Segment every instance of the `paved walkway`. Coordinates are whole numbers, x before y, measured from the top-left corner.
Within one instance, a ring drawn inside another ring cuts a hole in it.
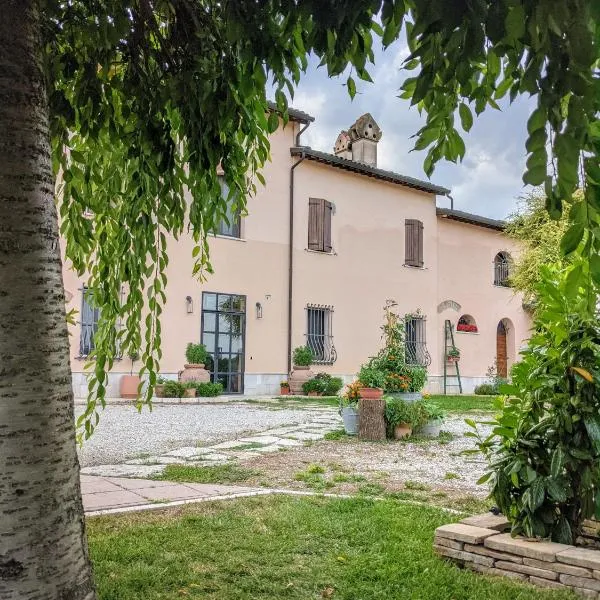
[[[137,510],[144,510],[193,502],[232,498],[273,493],[270,489],[206,484],[182,483],[141,479],[81,475],[81,485],[84,510],[88,516]]]
[[[147,478],[160,473],[170,464],[184,464],[194,466],[206,466],[223,464],[234,461],[254,458],[266,453],[282,451],[321,439],[329,432],[340,428],[343,424],[336,407],[326,406],[310,407],[312,413],[309,419],[304,422],[264,430],[253,435],[240,435],[227,441],[205,446],[185,446],[157,455],[146,455],[117,464],[106,464],[84,467],[81,471],[83,475],[94,475],[107,478]]]

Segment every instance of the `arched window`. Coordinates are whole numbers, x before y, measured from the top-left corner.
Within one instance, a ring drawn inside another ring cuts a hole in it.
[[[509,281],[511,262],[511,258],[509,252],[501,251],[494,257],[494,285],[498,286],[507,287],[509,286]]]
[[[474,319],[471,315],[465,314],[459,318],[456,328],[456,331],[463,332],[474,333],[478,333],[478,328],[476,323]]]

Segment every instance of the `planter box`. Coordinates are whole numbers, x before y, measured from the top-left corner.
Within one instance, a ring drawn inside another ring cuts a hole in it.
[[[490,513],[466,518],[459,523],[443,526],[435,530],[434,547],[437,554],[462,566],[488,575],[499,575],[522,580],[540,587],[570,590],[583,597],[597,598],[600,591],[600,550],[544,541],[530,541],[521,537],[511,537],[510,533],[503,533],[510,528],[509,522],[501,515],[496,516]]]

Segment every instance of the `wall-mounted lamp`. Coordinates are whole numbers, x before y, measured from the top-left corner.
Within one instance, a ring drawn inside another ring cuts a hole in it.
[[[193,312],[193,301],[192,297],[188,295],[187,297],[186,295],[186,309],[188,314],[192,314]]]
[[[262,319],[263,315],[263,308],[261,303],[260,302],[256,302],[256,318],[258,319]]]

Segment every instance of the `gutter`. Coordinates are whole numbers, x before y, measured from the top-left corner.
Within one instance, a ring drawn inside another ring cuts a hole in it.
[[[306,156],[304,150],[302,150],[299,159],[292,166],[290,170],[289,207],[289,242],[288,265],[288,320],[287,343],[287,372],[291,374],[292,364],[292,336],[293,314],[293,255],[294,233],[294,179],[295,169],[305,160]],[[307,129],[310,123],[307,123],[298,133],[295,138],[295,144],[299,147],[300,138],[301,134]]]

